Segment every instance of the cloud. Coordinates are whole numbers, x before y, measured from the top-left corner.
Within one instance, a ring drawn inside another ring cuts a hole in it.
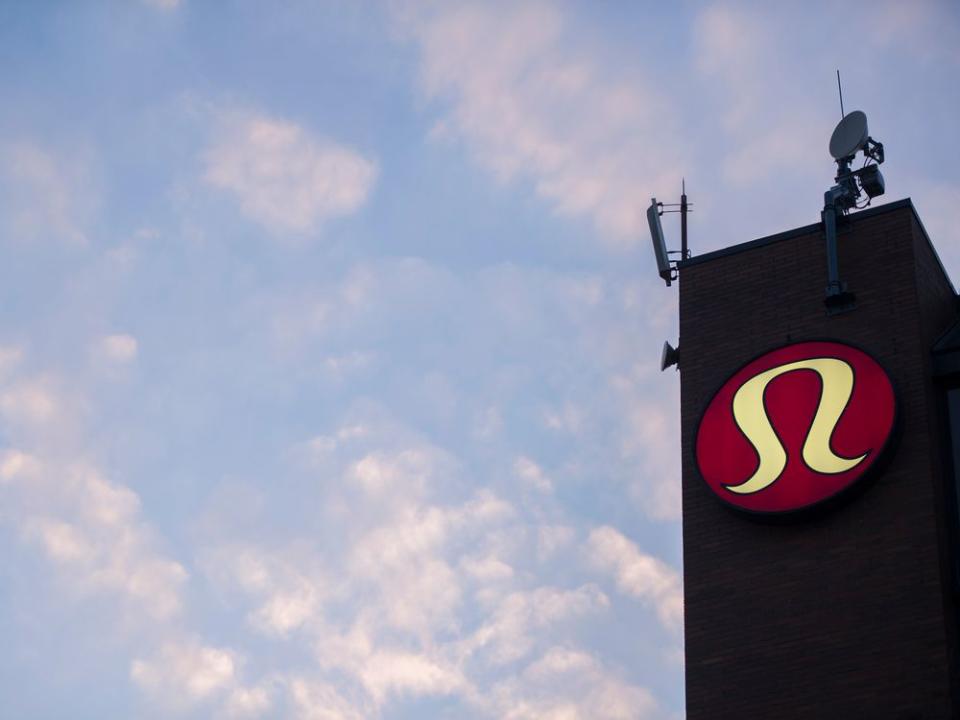
[[[384,651],[373,654],[365,661],[359,675],[375,702],[380,703],[390,694],[413,696],[428,696],[447,695],[461,691],[467,686],[467,682],[460,672],[444,663],[435,661],[422,654],[399,652]]]
[[[284,639],[300,629],[317,615],[326,592],[326,582],[319,570],[312,567],[309,558],[299,557],[291,552],[281,553],[270,552],[247,544],[230,544],[204,551],[200,559],[200,567],[221,587],[231,594],[241,592],[258,599],[257,604],[247,615],[248,624],[262,634]]]
[[[349,415],[340,426],[299,446],[290,458],[318,480],[322,511],[314,520],[325,535],[336,538],[335,548],[325,543],[293,539],[287,544],[228,543],[204,555],[199,566],[231,605],[246,609],[247,624],[296,656],[309,649],[313,662],[263,675],[253,688],[269,683],[286,698],[292,717],[344,719],[389,716],[426,699],[449,705],[464,717],[563,717],[602,718],[643,717],[654,704],[648,691],[623,679],[614,668],[604,667],[576,642],[582,627],[610,612],[610,600],[594,583],[550,584],[529,541],[544,545],[545,558],[574,542],[577,532],[570,526],[540,524],[519,505],[475,482],[465,483],[460,460],[373,410]],[[565,576],[585,570],[577,553],[571,553]],[[544,495],[526,494],[539,503]],[[569,654],[565,667],[560,649]]]
[[[228,697],[224,709],[227,718],[254,718],[263,716],[271,709],[272,703],[270,695],[267,689],[262,687],[252,688],[246,688],[238,687],[233,690]]]
[[[169,619],[182,609],[181,589],[188,575],[181,565],[158,552],[153,534],[140,517],[139,497],[128,488],[108,482],[94,467],[76,463],[67,464],[31,459],[29,463],[7,461],[17,468],[8,484],[16,483],[8,490],[20,496],[21,510],[19,522],[23,537],[39,546],[61,572],[66,587],[87,595],[94,594],[123,600],[128,615],[148,621]]]
[[[23,357],[23,349],[16,346],[4,346],[0,345],[0,380],[6,379],[20,364]]]
[[[156,658],[149,660],[138,659],[132,663],[130,673],[133,681],[153,694],[169,698],[185,695],[188,701],[202,700],[232,684],[234,677],[236,660],[229,651],[192,642],[164,644]]]
[[[481,491],[463,506],[446,507],[408,502],[399,504],[388,521],[359,537],[349,555],[349,572],[363,586],[368,586],[382,601],[378,621],[391,630],[413,633],[422,637],[439,629],[455,627],[456,613],[462,599],[462,585],[455,568],[448,557],[454,549],[491,526],[510,516],[510,506],[487,491]]]
[[[865,22],[870,31],[866,36],[872,44],[882,49],[903,49],[925,63],[944,62],[955,64],[960,63],[960,25],[955,14],[951,14],[949,6],[935,2],[921,2],[905,5],[895,0],[887,0],[870,5],[870,11],[865,18]]]
[[[147,4],[164,11],[168,11],[168,12],[176,10],[181,6],[183,0],[143,0]]]
[[[519,178],[532,181],[537,191],[560,215],[590,218],[606,240],[624,244],[633,243],[645,229],[645,221],[638,209],[638,200],[678,184],[683,152],[672,129],[671,111],[667,101],[637,71],[618,77],[577,44],[576,34],[564,13],[551,3],[514,3],[400,4],[400,26],[417,41],[421,52],[421,86],[427,97],[438,100],[444,112],[434,134],[463,139],[475,160],[503,181]]]
[[[553,491],[553,484],[550,479],[543,471],[542,468],[529,458],[525,456],[519,456],[514,463],[514,472],[516,476],[531,487],[541,492],[548,493]]]
[[[538,558],[542,561],[549,559],[561,550],[567,547],[574,541],[576,534],[575,528],[565,525],[542,525],[537,532],[537,552]]]
[[[555,646],[586,654],[596,651],[591,632],[615,622],[608,594],[575,546],[584,524],[559,495],[592,499],[598,491],[619,497],[638,460],[619,451],[625,410],[646,391],[639,373],[625,393],[613,380],[634,367],[639,340],[632,333],[647,305],[629,281],[592,272],[546,270],[510,265],[456,271],[418,258],[356,262],[322,281],[266,292],[238,310],[257,345],[257,381],[268,372],[278,403],[316,382],[315,358],[363,353],[377,358],[378,385],[350,384],[295,430],[284,452],[271,445],[246,482],[270,481],[254,514],[237,523],[174,521],[172,542],[193,548],[178,562],[145,518],[164,509],[140,507],[152,495],[132,490],[147,478],[107,479],[107,472],[60,456],[111,455],[79,428],[69,448],[53,442],[47,430],[60,416],[101,417],[110,398],[64,395],[85,377],[17,374],[28,363],[11,361],[11,381],[0,385],[0,418],[23,435],[22,455],[35,453],[50,470],[50,488],[35,496],[34,526],[23,535],[48,558],[60,579],[107,607],[121,606],[146,640],[131,641],[130,681],[164,716],[385,717],[424,704],[449,706],[469,717],[504,717],[506,712],[604,714],[588,687],[580,699],[534,689],[545,674],[522,677],[523,668]],[[424,388],[456,388],[445,425],[421,411],[431,402]],[[499,418],[481,449],[473,440],[473,421],[494,409]],[[0,486],[22,485],[3,476],[29,470],[30,462],[15,454],[0,463]],[[589,687],[636,688],[613,668],[604,666]],[[67,467],[88,467],[105,485],[65,482]],[[142,592],[126,584],[132,577],[164,601],[134,612]],[[497,687],[511,690],[501,705],[483,702]],[[274,313],[284,314],[291,333],[277,333]],[[203,352],[219,353],[221,338],[211,337]],[[225,514],[233,508],[230,496],[216,497]],[[89,574],[110,579],[102,585],[86,584]],[[42,506],[60,491],[64,503]],[[437,325],[446,329],[442,342],[436,342]],[[339,421],[325,420],[345,405]],[[254,382],[250,406],[258,408]]]
[[[78,426],[77,410],[84,405],[82,399],[64,397],[61,389],[68,384],[56,373],[37,376],[13,374],[0,380],[0,417],[5,435],[20,438],[30,451],[8,447],[0,452],[0,517],[27,545],[37,548],[50,564],[62,600],[97,605],[108,610],[120,632],[113,637],[153,657],[137,657],[130,665],[130,678],[153,697],[156,705],[184,711],[195,703],[229,690],[231,707],[255,706],[258,692],[241,687],[236,676],[237,658],[233,651],[208,645],[184,631],[185,588],[189,575],[184,566],[164,552],[162,540],[144,517],[140,496],[129,487],[106,477],[103,471],[85,456],[90,452],[83,438],[61,432],[61,426]]]
[[[536,647],[540,632],[554,626],[560,622],[603,610],[608,606],[609,600],[595,585],[587,584],[572,590],[543,586],[529,591],[518,591],[508,594],[498,603],[487,621],[465,641],[465,648],[470,654],[481,653],[488,663],[499,665],[515,662],[525,657]]]
[[[289,688],[296,715],[297,720],[365,720],[369,715],[341,695],[333,685],[320,681],[312,681],[302,678],[294,678],[290,684]]]
[[[98,205],[98,190],[91,171],[89,158],[81,151],[57,151],[33,140],[24,140],[0,145],[0,199],[2,210],[0,225],[7,236],[22,242],[41,241],[53,241],[83,244],[87,241],[86,227]]]
[[[677,375],[658,373],[657,352],[663,336],[651,341],[651,335],[670,332],[676,310],[674,301],[653,284],[639,282],[631,275],[551,270],[505,263],[472,271],[455,271],[416,257],[357,262],[324,287],[296,288],[256,301],[275,347],[295,364],[317,352],[327,356],[332,347],[349,354],[362,342],[363,352],[376,358],[377,376],[394,378],[389,400],[429,422],[436,416],[445,424],[467,422],[483,443],[513,458],[511,472],[526,487],[575,489],[587,477],[610,479],[610,487],[629,488],[631,497],[650,518],[669,521],[679,519],[679,417],[676,411]],[[548,473],[509,441],[510,436],[543,436],[546,430],[550,440],[562,435],[568,440],[556,446]],[[389,481],[377,465],[377,455],[362,459],[350,477],[351,485]],[[311,452],[315,461],[342,440],[318,437]],[[417,473],[408,474],[400,492],[418,493]],[[300,371],[315,374],[316,362]],[[438,328],[442,329],[444,342],[437,343]],[[485,348],[502,348],[492,357]]]
[[[636,544],[612,527],[606,526],[591,530],[586,550],[595,566],[613,577],[619,589],[627,595],[653,605],[662,624],[668,629],[679,631],[683,626],[683,595],[681,581],[676,571],[661,561],[640,551]]]
[[[485,703],[501,720],[639,720],[660,716],[656,701],[648,690],[630,684],[603,667],[602,663],[590,654],[570,648],[554,646],[525,668],[517,678],[506,681],[496,686]]]
[[[58,394],[51,378],[42,376],[34,376],[0,388],[0,416],[12,424],[37,428],[51,425],[56,423],[60,414],[63,410],[63,400]]]
[[[223,118],[216,140],[203,156],[205,168],[204,179],[208,184],[233,196],[239,204],[243,214],[276,234],[304,234],[314,232],[328,220],[354,213],[366,202],[377,175],[376,165],[352,149],[313,135],[306,129],[292,122],[260,115],[234,113]]]
[[[113,334],[102,337],[94,343],[93,352],[96,358],[107,363],[120,365],[127,364],[136,359],[138,348],[138,343],[135,337],[128,334]]]
[[[773,38],[782,38],[786,21],[756,12],[754,7],[735,3],[714,3],[703,8],[697,15],[693,30],[693,41],[697,69],[717,98],[716,106],[726,138],[722,174],[725,181],[741,186],[760,185],[771,178],[798,175],[814,179],[819,169],[816,156],[810,153],[810,148],[825,147],[830,124],[825,108],[813,107],[796,88],[781,82],[781,69],[770,62],[769,58],[782,57],[790,52],[782,45],[777,47]],[[825,180],[829,178],[828,171],[821,174]]]

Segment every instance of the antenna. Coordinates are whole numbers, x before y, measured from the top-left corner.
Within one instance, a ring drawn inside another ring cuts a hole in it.
[[[670,287],[673,277],[673,269],[668,258],[668,253],[660,219],[662,203],[658,203],[654,196],[646,212],[650,232],[658,271],[661,278],[665,281],[666,285]]]
[[[830,153],[837,165],[836,184],[825,193],[822,215],[826,241],[828,280],[825,302],[829,316],[855,308],[855,296],[847,290],[846,283],[841,281],[839,275],[836,225],[838,217],[846,214],[852,209],[859,209],[868,206],[873,198],[885,193],[885,183],[878,166],[884,162],[884,149],[882,144],[869,136],[866,114],[858,110],[843,115],[842,90],[839,69],[837,75],[842,117],[831,135],[829,146]],[[857,170],[850,170],[858,152],[863,152],[865,164]],[[868,196],[864,204],[857,204],[864,193]]]
[[[651,203],[646,212],[658,273],[668,287],[677,276],[677,261],[670,261],[669,255],[680,255],[681,260],[690,257],[687,236],[687,215],[693,203],[688,202],[685,190],[685,178],[682,183],[681,203],[666,203],[658,202],[655,197],[651,199]],[[681,251],[668,251],[660,219],[664,213],[681,213]]]
[[[830,154],[838,163],[847,158],[851,158],[866,145],[869,137],[866,114],[858,110],[843,117],[833,131],[829,145]]]
[[[843,105],[842,88],[839,69],[837,69],[837,76],[838,90],[840,103],[841,115],[842,120],[845,116]]]
[[[687,233],[687,220],[688,204],[685,189],[685,177],[682,180],[682,190],[680,207],[681,221],[681,258],[686,259],[689,255]]]
[[[692,204],[688,202],[685,186],[685,178],[682,178],[680,203],[662,203],[651,197],[651,203],[646,212],[658,273],[668,287],[678,276],[678,261],[671,261],[669,256],[679,254],[682,261],[690,257],[687,232],[687,214]],[[668,251],[660,219],[663,214],[679,212],[681,217],[681,251]],[[660,359],[661,372],[671,366],[675,366],[679,369],[680,354],[678,349],[671,346],[669,342],[664,342]]]

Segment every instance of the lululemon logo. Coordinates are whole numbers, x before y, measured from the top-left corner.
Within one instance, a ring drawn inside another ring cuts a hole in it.
[[[882,367],[863,351],[841,343],[820,341],[797,343],[769,352],[741,368],[723,384],[703,413],[696,437],[696,463],[705,482],[722,500],[738,508],[760,513],[783,513],[810,508],[841,493],[867,474],[886,449],[894,426],[896,407],[892,384]]]

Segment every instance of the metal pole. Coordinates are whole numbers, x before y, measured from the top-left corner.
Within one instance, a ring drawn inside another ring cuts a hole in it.
[[[846,284],[840,280],[839,271],[837,227],[837,218],[849,196],[848,190],[839,183],[824,194],[824,203],[823,218],[826,243],[826,255],[828,275],[825,303],[828,315],[834,315],[851,310],[855,307],[855,296],[846,290]]]
[[[836,204],[835,190],[831,189],[825,193],[824,199],[825,203],[823,214],[825,228],[828,277],[827,296],[831,297],[840,295],[842,288],[839,276],[837,239],[836,232]]]
[[[689,257],[687,235],[687,197],[685,191],[685,178],[682,181],[682,190],[680,207],[681,217],[681,258],[685,259]]]

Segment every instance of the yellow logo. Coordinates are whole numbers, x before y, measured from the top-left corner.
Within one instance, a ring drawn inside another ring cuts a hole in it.
[[[806,465],[815,472],[825,474],[843,473],[859,465],[869,453],[853,458],[845,458],[834,453],[831,447],[832,434],[853,393],[854,373],[851,365],[840,359],[828,357],[816,357],[786,364],[763,371],[746,381],[734,394],[732,409],[736,424],[753,447],[760,461],[753,474],[743,483],[725,486],[728,490],[743,495],[755,493],[767,488],[779,478],[787,464],[787,454],[768,417],[764,401],[764,394],[768,386],[774,379],[791,372],[809,370],[816,372],[821,381],[822,391],[817,409],[802,448],[802,457]]]

